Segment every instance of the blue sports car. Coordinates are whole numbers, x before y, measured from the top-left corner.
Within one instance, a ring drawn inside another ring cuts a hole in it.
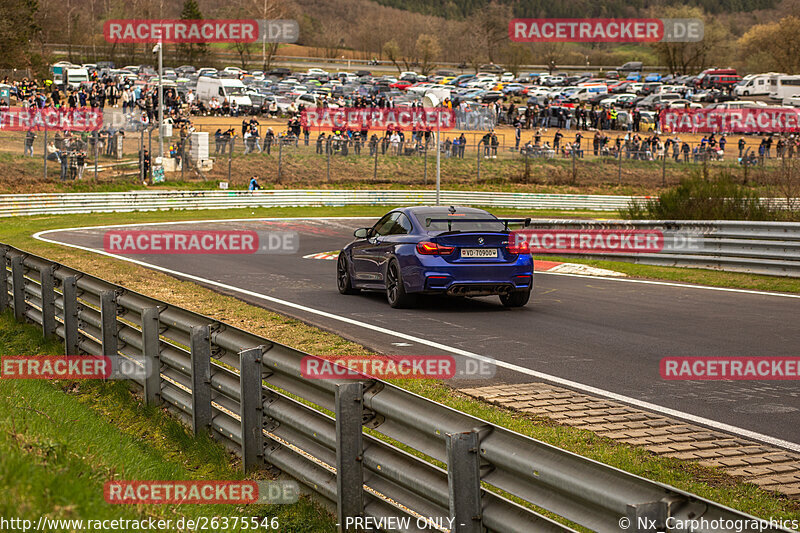
[[[439,294],[455,296],[477,296],[498,295],[506,307],[522,307],[528,302],[533,285],[533,262],[527,242],[515,243],[510,228],[512,224],[528,224],[529,220],[499,219],[480,208],[449,207],[413,207],[396,209],[388,213],[370,228],[362,228],[355,231],[356,240],[345,246],[338,256],[337,269],[337,284],[340,294],[353,294],[362,290],[385,291],[390,306],[397,308],[413,306],[418,294]]]

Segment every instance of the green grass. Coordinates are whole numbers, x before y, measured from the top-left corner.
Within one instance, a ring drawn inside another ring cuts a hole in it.
[[[168,519],[225,516],[277,517],[283,531],[306,532],[335,531],[334,519],[305,496],[292,505],[111,505],[104,501],[103,484],[108,480],[210,480],[243,479],[238,462],[218,443],[206,436],[194,437],[187,428],[158,408],[144,406],[122,382],[56,382],[36,380],[0,380],[0,449],[0,515],[7,518],[18,517],[36,521],[40,515],[55,519],[145,519],[149,517]],[[0,315],[0,355],[25,354],[58,355],[62,346],[42,341],[39,328],[16,323],[8,312]]]

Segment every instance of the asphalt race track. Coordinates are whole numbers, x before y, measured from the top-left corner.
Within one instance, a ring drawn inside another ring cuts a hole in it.
[[[743,291],[712,290],[665,283],[646,283],[568,275],[536,274],[533,300],[523,309],[505,309],[496,297],[472,299],[426,299],[418,309],[391,310],[382,294],[339,295],[335,282],[336,261],[302,258],[309,254],[337,250],[351,240],[354,228],[371,225],[375,220],[337,219],[282,220],[161,224],[157,229],[240,229],[300,232],[300,252],[289,255],[143,255],[127,257],[189,278],[222,292],[301,319],[387,354],[452,354],[469,357],[489,357],[498,360],[498,371],[492,380],[457,382],[458,387],[547,380],[592,394],[607,392],[607,396],[643,406],[650,404],[675,417],[673,410],[706,420],[706,425],[725,424],[791,443],[791,449],[800,450],[800,388],[797,381],[664,381],[659,374],[659,361],[666,356],[797,356],[800,345],[800,298]],[[102,251],[103,228],[44,232],[43,239]]]

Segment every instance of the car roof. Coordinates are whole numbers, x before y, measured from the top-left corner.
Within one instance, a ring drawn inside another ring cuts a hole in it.
[[[401,211],[409,215],[420,216],[446,216],[450,214],[450,206],[416,206],[398,209]],[[489,213],[482,209],[458,206],[454,206],[456,215],[485,215]]]

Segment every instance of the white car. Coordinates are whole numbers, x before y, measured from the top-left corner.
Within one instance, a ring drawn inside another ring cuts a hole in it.
[[[229,74],[241,75],[246,72],[245,71],[238,67],[231,66],[223,68],[223,72]]]
[[[643,88],[644,84],[645,83],[637,82],[636,83],[632,83],[627,89],[630,93],[640,94]]]
[[[436,88],[436,84],[428,83],[421,83],[423,84],[414,85],[407,88],[407,93],[415,93],[424,94],[432,89]]]
[[[668,109],[701,109],[703,108],[702,104],[683,99],[677,99],[679,100],[674,100],[668,103],[667,106]]]
[[[626,103],[631,101],[637,97],[637,95],[629,93],[622,93],[620,94],[616,94],[603,99],[600,101],[600,105],[604,106],[615,105],[622,103]]]
[[[317,76],[328,76],[328,72],[320,68],[310,68],[306,71],[308,75]]]
[[[542,96],[546,96],[549,92],[551,88],[539,86],[535,86],[530,88],[528,92],[528,96],[535,96],[537,97]]]
[[[509,72],[504,72],[499,80],[504,83],[509,83],[514,81],[514,77],[513,73]]]
[[[800,107],[800,94],[795,94],[788,98],[784,98],[782,104],[785,105],[796,107]]]

